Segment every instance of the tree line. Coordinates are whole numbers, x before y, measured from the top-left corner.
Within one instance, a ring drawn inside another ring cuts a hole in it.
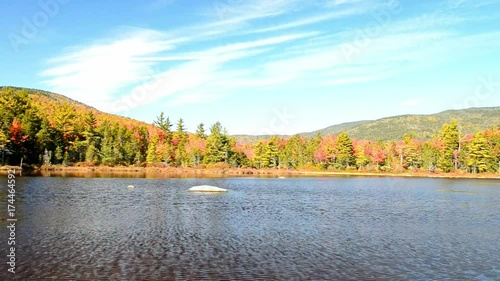
[[[57,103],[48,110],[41,103],[33,103],[26,90],[2,89],[0,97],[0,150],[2,164],[18,165],[21,159],[26,163],[37,165],[81,165],[183,167],[207,168],[214,167],[237,167],[263,169],[306,169],[373,172],[382,171],[399,172],[406,171],[451,172],[473,173],[500,172],[500,127],[490,129],[471,135],[461,135],[456,120],[451,120],[430,140],[420,140],[410,132],[398,141],[375,141],[352,139],[344,132],[338,135],[317,136],[309,138],[298,135],[287,137],[276,136],[250,143],[239,143],[217,122],[206,129],[203,123],[199,124],[194,133],[188,133],[182,118],[173,123],[162,111],[152,125],[125,124],[118,119],[104,118],[98,119],[91,110],[77,110],[73,104],[66,102]]]

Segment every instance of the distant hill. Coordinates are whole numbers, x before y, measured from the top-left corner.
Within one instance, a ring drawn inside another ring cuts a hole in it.
[[[457,119],[460,128],[461,134],[470,134],[487,129],[487,128],[500,125],[500,107],[487,107],[483,108],[472,108],[461,110],[450,110],[434,114],[426,115],[404,115],[384,118],[376,120],[352,122],[335,125],[319,130],[311,132],[301,133],[299,135],[310,137],[316,136],[318,134],[325,135],[329,134],[336,135],[344,131],[348,133],[350,137],[375,141],[380,140],[393,140],[402,139],[406,133],[414,133],[419,139],[429,139],[439,132],[443,124],[449,123],[451,119]],[[236,140],[242,142],[249,142],[267,137],[268,136],[259,136],[237,135]]]
[[[45,115],[51,115],[57,106],[63,103],[68,103],[75,107],[77,112],[84,113],[92,111],[99,124],[105,120],[114,121],[131,127],[134,126],[153,126],[147,123],[130,118],[112,114],[100,111],[90,106],[72,99],[63,95],[42,90],[25,88],[6,86],[0,86],[0,92],[1,92],[8,88],[13,89],[15,92],[24,90],[26,92],[40,112]]]
[[[300,133],[299,135],[309,137],[313,137],[319,134],[324,135],[336,135],[345,130],[352,138],[372,140],[374,141],[381,140],[395,140],[402,139],[405,133],[414,133],[418,138],[426,140],[432,138],[435,134],[439,132],[443,124],[449,123],[451,119],[457,119],[462,134],[469,134],[484,130],[490,127],[500,125],[500,107],[486,107],[484,108],[472,108],[460,110],[450,110],[428,115],[404,115],[384,118],[376,120],[370,120],[351,122],[335,125],[316,131]],[[0,87],[0,93],[7,88],[11,88],[17,90],[25,90],[39,109],[43,114],[50,115],[57,105],[63,103],[68,103],[74,106],[78,112],[82,112],[93,111],[99,124],[105,120],[115,121],[128,127],[137,126],[146,126],[152,129],[152,124],[121,116],[106,113],[62,95],[41,90],[11,87]],[[260,139],[269,139],[269,135],[254,136],[250,135],[234,135],[238,143],[246,143],[253,142]]]

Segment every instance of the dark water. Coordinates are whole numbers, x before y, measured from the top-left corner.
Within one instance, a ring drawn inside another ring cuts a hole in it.
[[[55,280],[433,280],[500,280],[500,180],[402,179],[376,178],[313,178],[267,179],[238,178],[224,179],[131,179],[22,177],[18,181],[17,264],[15,277],[21,280],[51,278]],[[0,234],[0,280],[11,280],[13,275],[7,272],[7,223],[2,220]],[[217,185],[231,190],[224,194],[199,194],[186,192],[189,187],[201,184]],[[6,208],[4,199],[0,216],[5,217]],[[137,187],[132,192],[126,188],[131,183]]]

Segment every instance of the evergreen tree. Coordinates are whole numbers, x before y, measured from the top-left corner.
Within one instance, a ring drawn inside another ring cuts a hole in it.
[[[180,118],[177,123],[177,129],[175,134],[174,137],[176,141],[175,152],[175,162],[177,166],[180,165],[184,166],[184,167],[188,165],[189,159],[186,152],[186,146],[188,139],[188,135],[184,126],[184,123],[182,118]]]
[[[227,163],[232,153],[228,137],[220,122],[216,122],[210,129],[210,136],[207,137],[207,141],[206,152],[204,159],[204,163],[209,164],[223,162]]]
[[[94,145],[92,144],[91,144],[87,147],[85,155],[85,162],[88,164],[92,165],[96,165],[98,162],[98,151]]]
[[[62,163],[63,159],[63,149],[59,146],[58,145],[55,151],[55,155],[54,156],[57,162],[58,163]]]
[[[54,131],[52,129],[48,120],[47,119],[43,119],[41,123],[41,128],[35,136],[37,142],[40,147],[51,150],[54,149],[53,144],[54,135]]]
[[[343,169],[344,168],[349,167],[355,164],[355,160],[353,147],[351,139],[349,137],[346,132],[343,132],[338,136],[337,141],[334,150],[336,155],[335,162],[337,164]]]
[[[172,137],[172,132],[171,130],[172,124],[170,121],[169,117],[165,118],[164,113],[165,112],[161,112],[159,116],[157,118],[153,123],[153,124],[162,130],[166,135],[168,141],[171,141]]]
[[[163,152],[162,160],[169,166],[171,165],[175,165],[176,159],[177,159],[176,154],[176,146],[172,143],[174,135],[171,129],[172,125],[171,121],[170,121],[169,117],[165,118],[164,114],[165,113],[161,112],[156,121],[153,122],[155,126],[161,129],[165,136]]]
[[[197,126],[196,134],[199,138],[203,139],[207,139],[205,138],[207,137],[205,132],[204,125],[205,124],[201,123]]]
[[[271,137],[266,146],[266,157],[268,160],[268,167],[275,168],[279,167],[279,149],[278,145],[279,139],[276,137]]]
[[[114,138],[113,129],[111,124],[107,119],[99,129],[102,136],[100,155],[101,160],[100,162],[104,165],[110,166],[114,166],[116,163],[114,152]]]
[[[299,135],[295,135],[288,140],[283,151],[283,160],[285,167],[290,168],[297,168],[304,165],[306,161],[304,158],[306,147],[305,149],[305,144],[303,140]]]
[[[266,145],[263,140],[259,140],[255,146],[254,151],[254,158],[253,160],[255,168],[259,169],[268,167],[269,165],[269,160],[266,148]]]

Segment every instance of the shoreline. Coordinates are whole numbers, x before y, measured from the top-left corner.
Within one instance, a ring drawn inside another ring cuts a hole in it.
[[[96,175],[121,176],[129,174],[131,175],[158,176],[159,178],[172,176],[177,177],[197,177],[201,176],[214,177],[282,177],[286,176],[293,177],[324,176],[337,176],[382,177],[422,178],[474,179],[500,179],[500,174],[487,173],[483,174],[447,173],[413,172],[405,172],[401,173],[389,172],[333,171],[301,170],[279,169],[263,169],[241,168],[192,168],[170,167],[159,168],[155,167],[120,167],[98,166],[94,167],[52,166],[29,170],[24,169],[22,170],[26,175],[43,176],[60,175],[67,176]],[[19,166],[0,166],[0,175],[7,175],[8,169],[15,169],[17,173],[20,169]]]

